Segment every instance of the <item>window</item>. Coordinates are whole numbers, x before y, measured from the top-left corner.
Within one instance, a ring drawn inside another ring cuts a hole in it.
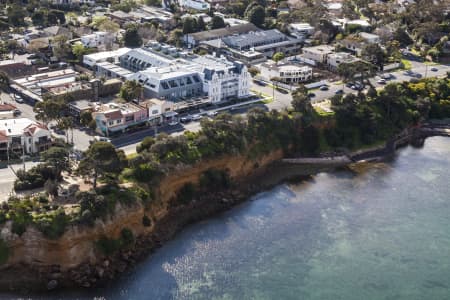
[[[157,110],[152,110],[152,115],[158,114],[159,111],[156,109]]]
[[[114,125],[114,121],[110,121],[108,122],[109,126],[110,126]]]

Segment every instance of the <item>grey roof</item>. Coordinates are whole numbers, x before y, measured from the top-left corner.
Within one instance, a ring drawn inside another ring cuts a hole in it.
[[[215,39],[224,37],[229,36],[235,34],[240,34],[247,33],[251,31],[260,31],[260,29],[253,24],[251,23],[247,23],[249,24],[244,24],[218,29],[205,31],[189,34],[189,36],[198,41],[201,41]]]
[[[287,36],[282,33],[276,29],[271,30],[252,32],[235,36],[231,36],[223,38],[223,40],[227,45],[231,47],[240,48],[260,46],[264,45],[283,41],[287,40]]]

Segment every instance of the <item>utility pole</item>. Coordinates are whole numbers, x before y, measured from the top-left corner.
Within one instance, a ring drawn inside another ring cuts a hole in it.
[[[25,139],[24,142],[22,145],[22,156],[23,168],[24,172],[26,171],[25,160]]]

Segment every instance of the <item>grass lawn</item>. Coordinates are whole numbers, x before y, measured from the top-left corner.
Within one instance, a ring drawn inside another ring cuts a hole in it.
[[[319,106],[314,106],[315,111],[321,116],[325,117],[327,116],[331,116],[335,114],[333,111],[329,112],[324,110],[324,109]]]
[[[401,61],[403,65],[403,69],[406,70],[410,70],[412,67],[412,65],[410,61],[405,59],[402,59]]]

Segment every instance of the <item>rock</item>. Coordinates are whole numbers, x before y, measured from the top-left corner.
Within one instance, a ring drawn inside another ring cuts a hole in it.
[[[118,272],[123,273],[126,269],[127,266],[126,265],[124,262],[120,262],[119,264],[118,262],[117,268]]]
[[[62,277],[62,273],[58,272],[54,272],[56,273],[51,273],[50,276],[51,279],[58,279]]]
[[[104,272],[105,272],[103,268],[99,267],[98,266],[96,270],[97,272],[97,276],[98,274],[99,278],[102,278],[104,274]]]
[[[53,279],[54,280],[50,280],[47,284],[47,288],[48,290],[52,290],[56,288],[58,285],[58,281]]]
[[[105,267],[108,267],[110,264],[111,263],[107,260],[106,259],[103,263],[104,268]]]

